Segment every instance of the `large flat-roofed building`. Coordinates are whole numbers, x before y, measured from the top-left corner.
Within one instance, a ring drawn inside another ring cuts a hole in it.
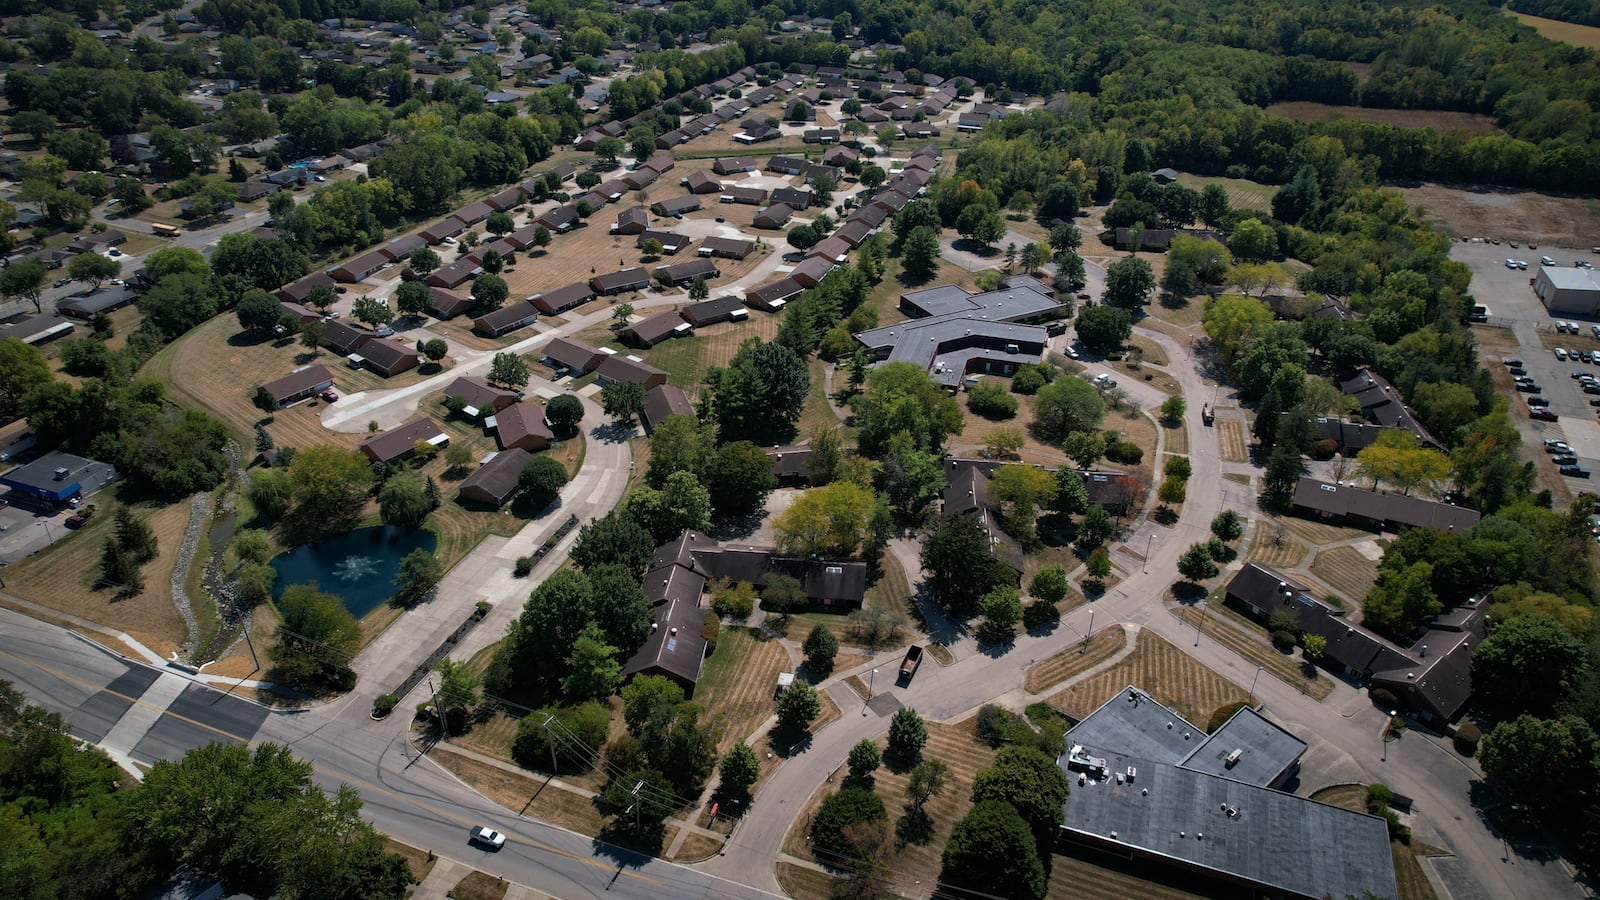
[[[104,487],[117,479],[117,471],[113,465],[61,452],[55,450],[32,462],[13,469],[0,478],[0,486],[11,488],[14,498],[20,493],[35,505],[57,507],[75,498],[87,496]]]
[[[1583,316],[1600,316],[1600,279],[1593,270],[1575,267],[1571,268],[1541,266],[1534,279],[1534,292],[1550,313]]]
[[[1267,785],[1295,767],[1306,745],[1251,710],[1241,710],[1211,737],[1136,687],[1119,692],[1066,734],[1067,751],[1057,760],[1073,786],[1064,806],[1063,839],[1154,865],[1167,866],[1206,878],[1232,891],[1316,900],[1326,897],[1397,896],[1387,823],[1383,819],[1282,792]]]
[[[990,321],[958,313],[926,319],[914,319],[855,334],[856,339],[878,360],[884,362],[907,361],[927,368],[935,381],[951,391],[957,389],[967,374],[1013,375],[1022,364],[1038,362],[1049,339],[1044,327]]]

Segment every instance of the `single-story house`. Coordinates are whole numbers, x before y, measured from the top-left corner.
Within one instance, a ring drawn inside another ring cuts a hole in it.
[[[116,310],[134,303],[138,295],[131,289],[125,286],[112,286],[99,289],[87,294],[74,295],[57,303],[57,311],[62,315],[85,320],[92,320],[97,314]]]
[[[717,175],[730,175],[757,171],[757,164],[754,158],[749,156],[718,158],[713,162],[712,171]]]
[[[481,258],[474,252],[461,257],[449,264],[430,273],[425,282],[431,286],[445,288],[454,288],[482,274]]]
[[[352,368],[366,368],[388,377],[416,367],[421,363],[422,355],[414,347],[386,338],[375,338],[363,343],[356,353],[347,355]]]
[[[1429,527],[1442,530],[1464,532],[1478,523],[1482,513],[1473,509],[1411,496],[1366,490],[1350,484],[1333,484],[1310,477],[1302,477],[1297,481],[1292,499],[1296,512],[1314,518],[1342,520],[1364,527],[1382,531],[1391,531],[1406,527]]]
[[[437,424],[427,417],[421,417],[398,427],[369,437],[358,444],[358,448],[373,462],[391,463],[408,458],[415,452],[416,445],[420,442],[439,448],[447,446],[450,438]]]
[[[830,144],[837,143],[840,139],[840,131],[836,128],[807,129],[803,134],[802,139],[804,143],[823,144]]]
[[[289,301],[280,301],[281,314],[292,317],[297,323],[302,325],[312,321],[322,321],[323,315],[301,304]]]
[[[486,202],[477,202],[457,211],[453,216],[470,225],[484,220],[496,209]]]
[[[770,195],[770,199],[773,204],[781,204],[789,206],[798,211],[804,210],[810,207],[814,201],[814,192],[808,189],[785,187],[774,189]]]
[[[510,209],[524,202],[526,195],[519,186],[511,186],[487,198],[486,202],[495,207],[496,210],[503,211]]]
[[[659,200],[652,204],[651,208],[657,215],[676,217],[680,217],[688,213],[702,209],[702,202],[699,196],[691,194],[684,196]]]
[[[642,418],[646,433],[650,432],[669,416],[681,414],[686,415],[695,415],[694,408],[684,391],[672,385],[663,384],[649,389],[645,396],[645,408]]]
[[[849,252],[852,248],[848,242],[837,236],[831,235],[816,244],[807,252],[808,256],[822,257],[836,264],[845,262]]]
[[[237,185],[239,202],[250,202],[258,200],[276,193],[282,188],[278,185],[262,182],[247,182]]]
[[[732,296],[726,296],[689,305],[681,310],[681,316],[696,328],[724,321],[747,318],[748,310],[740,298]]]
[[[515,392],[498,387],[476,376],[461,376],[454,380],[444,392],[446,399],[459,398],[464,402],[463,413],[471,418],[479,418],[488,415],[492,415],[518,401],[520,396]]]
[[[774,204],[758,212],[751,223],[754,227],[766,229],[779,229],[784,227],[794,215],[795,209],[782,203],[774,203]]]
[[[467,223],[458,218],[452,216],[432,225],[418,233],[428,244],[432,245],[440,243],[446,238],[453,238],[466,230]]]
[[[555,338],[545,346],[543,363],[552,369],[567,369],[575,375],[582,375],[594,369],[599,363],[604,355],[596,348],[568,338]]]
[[[466,312],[477,305],[477,301],[467,295],[436,286],[430,286],[430,303],[428,311],[437,318],[441,320],[447,320]]]
[[[756,248],[753,241],[731,238],[717,237],[713,236],[705,239],[698,250],[699,255],[705,257],[717,257],[743,261]]]
[[[759,206],[767,202],[769,192],[765,188],[746,186],[734,186],[725,189],[719,198],[719,203],[734,203]]]
[[[648,365],[635,356],[607,355],[596,368],[597,381],[603,385],[615,382],[641,383],[647,390],[666,383],[667,373]]]
[[[614,234],[637,235],[648,229],[649,221],[649,212],[642,207],[634,207],[617,214],[615,221],[609,231]]]
[[[392,258],[380,251],[371,251],[329,270],[328,274],[337,281],[349,283],[359,282],[380,270],[391,262]]]
[[[647,241],[654,240],[660,244],[664,255],[674,255],[691,242],[690,238],[676,233],[647,230],[638,234],[636,241],[636,247],[642,249]]]
[[[508,406],[496,413],[485,422],[485,427],[494,429],[502,449],[518,448],[529,451],[544,450],[554,439],[553,432],[545,420],[543,407],[535,403],[517,403]]]
[[[671,338],[686,336],[692,331],[693,326],[684,320],[677,311],[666,311],[647,317],[620,330],[618,337],[625,342],[647,348]]]
[[[332,373],[323,365],[311,365],[298,368],[282,378],[260,385],[257,389],[257,395],[267,401],[275,408],[283,408],[332,387],[334,383]]]
[[[282,300],[297,302],[304,302],[314,289],[322,285],[333,286],[335,281],[324,272],[315,272],[277,290],[277,296]]]
[[[789,276],[804,287],[812,287],[819,283],[837,264],[834,260],[819,256],[811,256],[795,266]]]
[[[324,341],[329,347],[342,355],[350,355],[375,338],[372,332],[338,320],[327,320],[324,325]]]
[[[482,335],[490,337],[498,337],[534,323],[538,317],[538,311],[528,300],[520,300],[506,305],[473,320],[473,330]]]
[[[595,276],[589,280],[589,285],[598,295],[612,295],[624,292],[642,290],[648,287],[650,282],[649,272],[641,267],[630,267],[617,271]]]
[[[563,205],[549,211],[534,220],[533,224],[542,226],[554,234],[564,233],[576,227],[581,222],[575,207],[568,205]]]
[[[701,257],[677,264],[660,266],[655,269],[655,276],[658,281],[665,281],[668,285],[679,286],[688,285],[698,278],[709,280],[720,276],[720,271],[710,259]]]
[[[419,234],[412,234],[397,238],[384,245],[378,252],[382,253],[392,261],[396,261],[409,257],[412,252],[427,246],[427,241]]]
[[[554,315],[581,305],[593,298],[594,294],[588,284],[576,282],[548,292],[532,296],[529,301],[543,314]]]
[[[716,193],[722,191],[722,183],[709,173],[704,171],[697,171],[690,174],[683,182],[692,194],[699,194]]]
[[[532,456],[528,451],[516,447],[499,452],[461,483],[459,494],[461,499],[498,507],[504,505],[516,492],[521,471]]]
[[[117,471],[113,465],[58,451],[53,451],[32,462],[13,468],[0,477],[0,486],[8,487],[22,495],[55,506],[67,503],[71,498],[89,496],[117,479]]]
[[[804,292],[805,287],[791,277],[785,277],[747,291],[745,297],[747,304],[766,311],[776,311],[784,307],[787,301]]]
[[[808,483],[812,476],[812,449],[806,444],[777,446],[765,450],[772,461],[772,472],[780,485],[801,484]]]
[[[807,171],[811,164],[807,159],[783,156],[772,156],[764,168],[766,172],[791,176],[800,175]]]
[[[684,584],[656,607],[655,618],[644,644],[623,664],[622,674],[627,680],[642,675],[659,675],[669,678],[683,686],[686,693],[692,693],[699,676],[708,644],[702,633],[710,611],[699,603],[705,579],[691,573],[689,577],[676,579]]]

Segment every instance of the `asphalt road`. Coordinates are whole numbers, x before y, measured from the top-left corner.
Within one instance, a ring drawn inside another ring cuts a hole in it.
[[[395,838],[560,898],[613,896],[647,898],[756,898],[767,894],[711,875],[640,855],[556,827],[526,819],[487,800],[408,748],[392,729],[353,714],[271,713],[260,704],[190,682],[155,720],[132,753],[145,764],[215,740],[240,742],[271,741],[288,745],[297,756],[315,763],[315,781],[328,790],[347,783],[362,791],[365,815],[377,828]],[[156,713],[142,697],[162,680],[179,676],[122,659],[61,629],[0,609],[0,677],[11,681],[35,703],[64,716],[76,737],[99,742],[126,717],[141,712]],[[499,853],[487,853],[466,844],[467,829],[484,822],[508,834],[508,845]]]

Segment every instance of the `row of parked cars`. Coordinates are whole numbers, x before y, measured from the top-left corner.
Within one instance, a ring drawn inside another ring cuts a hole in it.
[[[1509,372],[1512,376],[1515,388],[1519,392],[1530,394],[1526,401],[1529,417],[1545,421],[1557,421],[1560,416],[1551,410],[1549,400],[1541,396],[1542,386],[1530,376],[1521,359],[1511,358],[1504,360]]]
[[[1558,465],[1561,473],[1566,476],[1588,479],[1591,473],[1578,465],[1577,458],[1571,447],[1566,441],[1557,439],[1546,439],[1544,443],[1544,449],[1551,457],[1553,462]]]

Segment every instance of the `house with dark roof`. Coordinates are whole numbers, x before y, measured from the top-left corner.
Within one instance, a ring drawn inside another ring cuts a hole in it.
[[[474,376],[462,376],[455,379],[444,391],[445,399],[458,398],[465,404],[462,413],[472,419],[494,414],[519,400],[519,393],[493,385],[481,378]]]
[[[654,271],[654,276],[658,282],[680,287],[691,284],[697,279],[713,279],[720,276],[720,271],[709,258],[702,257],[675,264],[659,266]]]
[[[595,276],[589,280],[589,285],[595,293],[604,296],[633,291],[643,290],[649,286],[650,280],[649,272],[641,267],[630,267],[617,271]]]
[[[651,210],[659,215],[680,218],[687,213],[697,211],[703,208],[701,197],[694,194],[690,194],[679,197],[659,200],[652,204]]]
[[[780,485],[796,485],[809,483],[814,473],[812,466],[813,452],[807,443],[798,445],[778,446],[765,449],[767,454],[772,461],[772,473]]]
[[[393,260],[381,251],[371,251],[329,270],[328,274],[337,281],[349,283],[359,282],[382,269]]]
[[[781,204],[786,205],[797,211],[801,211],[807,209],[813,204],[815,196],[814,192],[808,189],[781,187],[773,190],[769,198],[773,204]]]
[[[428,312],[441,320],[448,320],[477,306],[477,301],[467,295],[436,286],[429,286],[430,298]]]
[[[718,158],[713,162],[712,171],[718,175],[730,175],[757,171],[757,164],[754,158],[749,156]]]
[[[610,232],[614,234],[621,234],[636,235],[648,229],[649,221],[649,213],[642,207],[634,207],[617,214],[614,224],[610,227]]]
[[[456,211],[453,216],[469,225],[484,221],[489,214],[497,210],[487,202],[478,202]]]
[[[693,325],[685,320],[678,312],[669,310],[652,315],[629,325],[618,332],[619,339],[626,343],[641,347],[648,348],[668,339],[687,336],[692,332]]]
[[[545,293],[533,295],[529,300],[542,314],[555,315],[583,304],[593,298],[594,292],[588,285],[579,281]]]
[[[746,302],[753,307],[771,312],[783,308],[787,302],[805,291],[805,287],[791,277],[785,277],[746,291]]]
[[[635,247],[642,250],[646,242],[653,240],[660,244],[662,255],[675,255],[692,241],[689,237],[675,233],[651,230],[647,230],[637,235]]]
[[[1354,375],[1339,382],[1341,391],[1357,400],[1365,416],[1371,421],[1381,425],[1406,429],[1416,435],[1420,444],[1430,449],[1445,450],[1444,446],[1416,417],[1414,413],[1403,401],[1397,389],[1384,377],[1369,369],[1361,369]]]
[[[424,443],[436,448],[442,448],[448,445],[449,437],[437,424],[427,417],[421,417],[396,428],[371,436],[358,444],[358,448],[373,462],[391,463],[409,458],[414,454],[418,443]]]
[[[809,256],[790,271],[789,276],[804,287],[813,287],[821,282],[825,276],[835,268],[837,264],[834,260],[818,256]]]
[[[653,432],[654,428],[671,415],[695,415],[694,408],[684,390],[668,384],[661,384],[649,389],[646,393],[642,420],[646,433]]]
[[[683,183],[692,194],[719,193],[722,189],[722,184],[711,174],[705,171],[695,171],[682,181]]]
[[[1311,518],[1336,520],[1376,531],[1395,531],[1411,527],[1428,527],[1446,531],[1466,531],[1478,523],[1482,514],[1473,509],[1411,496],[1366,490],[1347,483],[1334,484],[1310,477],[1302,477],[1297,481],[1291,501],[1296,512]]]
[[[115,481],[119,475],[113,465],[58,451],[52,451],[31,462],[11,469],[0,477],[0,486],[12,488],[12,500],[27,496],[36,506],[43,504],[48,509],[55,509],[75,498],[86,497]]]
[[[845,262],[852,247],[848,242],[835,235],[831,235],[816,244],[807,252],[807,256],[816,256],[826,259],[835,264],[839,264]]]
[[[748,310],[740,298],[732,296],[725,296],[686,306],[680,311],[683,318],[695,327],[701,327],[725,321],[745,319],[748,315]]]
[[[110,286],[100,288],[86,294],[80,294],[58,301],[56,311],[62,315],[84,320],[92,320],[96,315],[113,311],[132,304],[137,300],[138,296],[134,290],[125,286]]]
[[[620,180],[631,190],[642,190],[652,184],[659,179],[659,173],[654,169],[647,166],[642,166],[622,175]]]
[[[297,324],[303,325],[312,321],[322,321],[324,317],[319,313],[301,304],[288,301],[280,301],[279,307],[282,315],[288,316],[294,319]]]
[[[427,246],[427,241],[419,234],[413,234],[394,239],[378,250],[393,262],[408,257],[414,251]]]
[[[452,216],[432,225],[420,232],[419,235],[430,245],[441,243],[446,238],[453,238],[466,230],[467,223],[460,219]]]
[[[430,273],[425,281],[432,287],[454,288],[482,274],[481,257],[475,252],[460,257],[455,261]]]
[[[825,606],[850,608],[860,606],[866,589],[866,563],[853,560],[802,559],[779,556],[774,548],[745,545],[723,545],[704,535],[686,530],[675,541],[658,548],[644,579],[645,592],[657,603],[663,602],[655,596],[673,583],[673,568],[685,569],[703,579],[700,583],[721,578],[763,586],[770,575],[783,574],[796,578],[812,601]]]
[[[757,228],[770,229],[779,229],[785,226],[793,216],[795,211],[793,208],[781,203],[776,203],[756,213],[751,225]]]
[[[562,337],[554,339],[545,345],[542,362],[552,370],[566,369],[572,372],[575,376],[585,374],[598,366],[604,355],[600,350],[572,339]]]
[[[498,508],[505,504],[516,493],[521,470],[533,456],[527,451],[516,447],[499,452],[461,483],[459,490],[459,499]]]
[[[668,373],[648,365],[639,357],[616,355],[605,355],[595,369],[598,382],[603,385],[615,382],[639,383],[643,385],[647,391],[655,387],[666,383]]]
[[[485,421],[485,427],[494,431],[502,449],[518,448],[532,452],[546,449],[554,439],[553,431],[545,420],[543,407],[536,403],[514,403],[500,410]]]
[[[315,272],[277,290],[277,296],[282,300],[297,302],[304,302],[309,296],[313,290],[322,285],[334,286],[333,279],[324,272]]]
[[[570,205],[563,205],[550,210],[534,220],[533,224],[543,227],[554,234],[564,233],[576,227],[581,220],[575,208]]]
[[[1326,417],[1317,417],[1314,421],[1318,440],[1330,440],[1335,443],[1337,451],[1342,455],[1352,457],[1377,441],[1380,436],[1386,432],[1402,430],[1397,428],[1365,422],[1352,422]]]
[[[768,191],[763,188],[751,186],[733,186],[725,189],[719,197],[719,203],[733,203],[760,206],[768,200]]]
[[[282,378],[260,385],[257,389],[257,397],[273,408],[280,409],[333,387],[333,374],[323,365],[311,365],[298,368]]]
[[[1024,553],[1020,543],[1001,527],[1000,503],[992,498],[988,490],[989,478],[987,468],[959,458],[949,458],[945,462],[947,485],[943,494],[943,515],[973,515],[988,538],[991,556],[1016,572],[1019,579],[1024,569]]]
[[[687,694],[692,694],[700,673],[707,646],[703,633],[710,610],[700,605],[700,595],[705,579],[690,571],[675,578],[670,590],[656,606],[650,631],[644,643],[622,666],[622,675],[626,680],[642,675],[659,675],[669,678],[683,686]]]
[[[1258,895],[1317,900],[1328,897],[1397,897],[1388,825],[1382,818],[1301,797],[1271,787],[1273,773],[1294,769],[1306,744],[1251,710],[1242,710],[1210,736],[1140,689],[1131,686],[1115,695],[1066,733],[1067,751],[1057,760],[1073,787],[1064,805],[1060,839],[1135,860],[1137,866],[1169,868],[1215,884],[1218,895]]]
[[[833,144],[838,142],[840,138],[840,131],[836,128],[818,128],[805,130],[802,137],[803,143],[814,144]]]
[[[366,368],[388,377],[416,367],[421,363],[422,355],[414,347],[386,338],[375,338],[361,344],[357,352],[348,355],[349,364],[354,368]]]
[[[487,198],[486,202],[499,211],[509,210],[523,203],[527,195],[523,192],[519,186],[511,186]]]
[[[323,339],[325,344],[342,355],[348,356],[358,350],[375,337],[371,332],[338,320],[327,320],[324,325]]]
[[[712,236],[704,239],[698,251],[698,255],[705,257],[717,257],[738,260],[743,260],[756,249],[753,241],[731,238]]]
[[[1486,637],[1488,602],[1485,596],[1474,597],[1427,622],[1416,641],[1404,648],[1348,619],[1346,611],[1327,602],[1290,574],[1256,563],[1247,563],[1226,586],[1226,599],[1264,622],[1275,610],[1286,609],[1294,613],[1304,634],[1319,635],[1327,641],[1320,663],[1392,692],[1409,713],[1439,727],[1455,719],[1466,706],[1472,694],[1471,650]]]
[[[768,161],[765,167],[765,172],[790,176],[800,175],[807,171],[811,164],[808,160],[802,158],[783,156],[772,156]]]
[[[489,337],[498,337],[532,324],[537,320],[539,313],[533,304],[526,300],[521,300],[503,306],[473,320],[473,330],[479,334]]]

